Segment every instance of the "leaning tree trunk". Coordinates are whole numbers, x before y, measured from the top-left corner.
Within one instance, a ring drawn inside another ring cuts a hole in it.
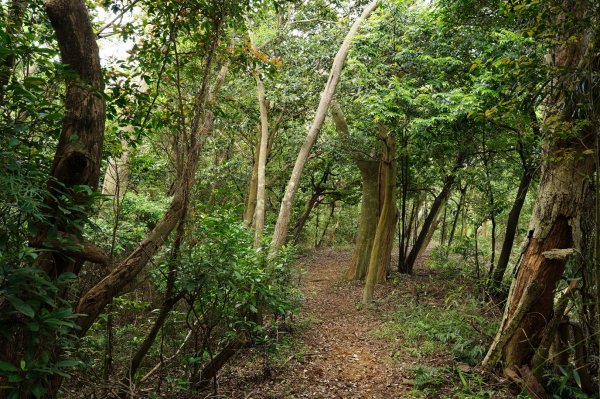
[[[593,103],[585,103],[577,99],[578,89],[589,90],[588,82],[574,71],[590,69],[597,74],[600,62],[591,35],[579,33],[577,41],[567,41],[556,49],[552,58],[555,68],[563,73],[556,81],[557,92],[546,100],[546,123],[558,130],[547,136],[544,148],[545,161],[542,168],[539,190],[529,227],[529,238],[511,288],[504,316],[497,337],[504,337],[506,344],[495,350],[491,347],[482,366],[489,369],[495,366],[496,360],[500,356],[504,370],[509,370],[513,373],[530,375],[531,360],[544,335],[545,327],[552,321],[553,313],[554,290],[563,273],[568,254],[580,249],[580,219],[586,182],[593,170],[594,162],[589,150],[594,147],[595,126],[590,128],[578,116],[582,106],[587,106],[596,113],[599,105],[598,95],[591,96]],[[542,287],[540,294],[534,297],[521,320],[517,323],[514,331],[506,331],[528,287],[533,284]],[[583,2],[573,6],[572,15],[587,13]],[[563,131],[567,127],[571,129],[582,125],[587,129],[578,133]],[[565,133],[571,134],[564,139]]]
[[[371,251],[363,295],[363,304],[368,304],[372,302],[374,287],[376,282],[383,282],[385,279],[391,256],[392,247],[394,240],[395,225],[397,220],[396,199],[396,186],[397,162],[395,158],[396,152],[396,144],[393,135],[382,126],[379,126],[380,136],[384,142],[384,146],[381,163],[381,173],[380,184],[383,195],[383,200]]]
[[[519,217],[527,195],[528,189],[533,178],[534,172],[531,168],[527,168],[522,174],[516,197],[508,216],[502,248],[499,256],[498,263],[492,275],[489,288],[492,293],[498,293],[510,258],[516,233],[518,227]]]
[[[354,23],[345,38],[335,57],[330,73],[319,103],[315,116],[305,140],[299,152],[291,175],[283,197],[271,244],[271,252],[276,252],[286,241],[291,215],[293,202],[299,186],[301,176],[309,156],[311,150],[321,129],[341,75],[342,69],[348,54],[351,43],[358,30],[364,21],[366,21],[379,4],[379,0],[375,0],[366,6],[361,15]]]
[[[442,219],[442,211],[445,211],[448,197],[447,197],[443,201],[441,206],[439,208],[433,222],[426,233],[425,238],[423,242],[420,246],[419,252],[418,252],[416,257],[417,259],[423,255],[431,242],[432,238],[440,223]],[[447,194],[450,196],[450,193]]]
[[[424,244],[426,243],[429,232],[437,218],[442,207],[449,195],[455,180],[458,169],[462,166],[464,155],[460,153],[451,174],[446,177],[442,190],[435,198],[430,210],[424,222],[415,244],[412,248],[401,271],[401,272],[411,274],[418,256],[423,250]]]

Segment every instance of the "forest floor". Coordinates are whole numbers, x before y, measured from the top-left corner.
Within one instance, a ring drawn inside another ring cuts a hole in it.
[[[361,308],[362,284],[344,281],[342,277],[352,258],[349,250],[322,250],[308,253],[299,259],[298,266],[303,271],[300,286],[305,299],[291,336],[284,340],[278,355],[268,361],[257,353],[243,353],[222,371],[215,395],[207,397],[271,399],[304,398],[370,398],[377,399],[422,397],[495,398],[512,396],[501,392],[497,381],[491,386],[472,366],[482,357],[495,325],[490,320],[498,318],[497,309],[483,308],[468,290],[469,282],[450,270],[437,270],[427,266],[429,254],[419,261],[413,276],[395,275],[389,282],[376,286],[374,307]]]

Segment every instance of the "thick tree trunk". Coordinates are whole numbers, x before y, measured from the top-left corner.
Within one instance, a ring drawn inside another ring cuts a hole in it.
[[[578,119],[580,108],[585,104],[578,101],[579,90],[591,90],[586,79],[588,69],[596,73],[600,64],[592,35],[578,33],[576,41],[568,41],[556,48],[552,58],[553,67],[564,73],[555,80],[557,91],[546,102],[546,120],[550,126],[558,130],[547,136],[544,151],[545,159],[542,169],[539,190],[529,227],[529,241],[517,270],[510,292],[503,321],[497,335],[502,335],[528,285],[534,283],[543,287],[543,291],[535,298],[523,320],[519,322],[515,333],[503,348],[501,360],[506,371],[528,367],[542,339],[546,325],[551,322],[553,314],[554,290],[563,273],[568,254],[581,248],[580,219],[586,183],[594,168],[594,160],[588,150],[596,151],[594,140],[597,133],[595,126],[578,133],[563,131],[568,126],[580,126],[582,121]],[[588,3],[570,4],[570,18],[589,13]],[[591,103],[585,103],[589,110],[597,112],[600,100],[590,92]],[[572,133],[575,137],[564,138],[565,133]],[[576,74],[571,71],[586,71],[586,74]],[[556,120],[562,121],[557,125]]]
[[[51,0],[46,3],[46,10],[55,31],[60,50],[62,63],[67,65],[72,75],[66,83],[65,114],[61,133],[50,172],[53,178],[48,185],[51,194],[46,201],[48,207],[46,224],[38,226],[37,235],[30,240],[33,247],[46,247],[55,252],[55,256],[41,255],[40,266],[51,275],[57,276],[66,271],[75,271],[76,261],[67,256],[61,255],[61,249],[46,241],[46,235],[51,226],[60,232],[73,236],[77,242],[82,243],[76,221],[85,219],[85,215],[70,214],[68,218],[59,211],[63,204],[59,203],[62,191],[69,191],[73,186],[86,185],[95,190],[98,184],[105,123],[105,102],[102,96],[104,85],[99,56],[99,52],[85,4],[77,0]],[[70,192],[76,203],[83,203],[87,200],[83,195]]]
[[[362,184],[362,191],[360,217],[357,236],[350,267],[345,276],[349,280],[363,280],[366,276],[376,231],[379,212],[379,162],[373,161],[357,161],[358,166],[361,174]]]
[[[381,165],[381,186],[383,193],[383,200],[371,251],[363,295],[363,304],[369,304],[372,302],[374,287],[376,283],[385,281],[385,279],[390,260],[396,222],[397,221],[396,198],[396,188],[397,162],[395,158],[396,152],[396,144],[393,135],[382,126],[379,126],[380,136],[384,143]]]
[[[354,155],[353,159],[357,166],[361,175],[362,191],[360,212],[358,229],[351,263],[349,268],[344,277],[349,280],[361,280],[366,277],[370,256],[380,211],[380,168],[381,160],[378,161],[367,159]],[[344,114],[339,104],[333,99],[331,106],[331,113],[338,133],[342,141],[348,141],[349,129]]]
[[[88,195],[72,191],[74,186],[84,185],[95,191],[98,183],[105,124],[105,102],[103,97],[104,85],[98,49],[91,23],[85,4],[78,0],[50,0],[45,3],[46,11],[55,32],[60,51],[61,61],[69,72],[66,82],[65,107],[61,133],[50,172],[52,177],[48,183],[48,194],[45,201],[45,222],[35,224],[36,235],[30,239],[30,246],[45,249],[37,259],[37,266],[54,278],[65,272],[74,272],[82,262],[81,258],[89,258],[91,249],[104,264],[108,263],[107,256],[94,246],[83,242],[80,227],[86,220]],[[0,358],[15,363],[24,356],[24,351],[39,348],[24,348],[24,331],[14,331],[11,338],[0,343]],[[41,337],[37,345],[46,346],[45,350],[56,360],[60,355],[60,349],[49,337]],[[47,240],[50,229],[56,230],[56,235],[73,238],[72,246],[80,246],[80,250],[66,250],[60,240]],[[62,213],[63,197],[69,197],[70,205],[82,205],[81,211],[71,213],[68,217]],[[52,396],[57,392],[62,378],[56,375],[46,381],[46,387]],[[0,389],[0,398],[6,397],[6,389]],[[12,7],[25,7],[25,3],[16,2]],[[31,397],[30,393],[24,392],[20,397]],[[6,384],[0,377],[0,386]],[[9,79],[10,75],[4,75],[3,79]],[[21,13],[25,8],[13,12]]]
[[[336,55],[324,90],[321,96],[320,102],[306,138],[299,152],[291,175],[283,197],[271,244],[271,252],[276,252],[286,241],[291,215],[293,202],[299,186],[301,176],[309,156],[311,150],[316,140],[325,119],[339,80],[352,41],[358,30],[363,23],[379,5],[379,0],[375,0],[366,6],[361,15],[354,23],[349,31]]]
[[[505,368],[528,364],[541,339],[544,328],[552,317],[554,289],[564,270],[566,257],[553,257],[548,251],[573,248],[577,239],[580,208],[583,198],[585,176],[591,172],[593,163],[590,156],[579,159],[568,159],[545,163],[542,173],[539,192],[529,228],[530,238],[517,272],[505,314],[505,319],[512,316],[526,285],[533,281],[543,286],[544,290],[534,302],[512,338],[503,350],[502,359]],[[566,147],[553,147],[551,151],[547,149],[546,154],[556,153],[557,150],[562,150]]]

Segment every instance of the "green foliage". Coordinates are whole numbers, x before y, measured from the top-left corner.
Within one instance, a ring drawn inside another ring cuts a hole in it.
[[[4,360],[0,361],[0,375],[6,378],[9,398],[18,398],[20,393],[30,392],[38,399],[46,393],[45,382],[54,375],[68,377],[69,370],[81,363],[72,356],[72,348],[75,338],[73,334],[77,327],[75,321],[76,316],[72,312],[70,303],[61,298],[61,293],[69,288],[75,277],[72,273],[64,273],[55,280],[51,279],[37,267],[21,267],[15,268],[3,263],[0,267],[0,339],[7,340],[15,333],[21,334],[20,343],[25,350],[9,361]],[[52,350],[54,344],[64,349],[60,358],[56,358]]]
[[[252,339],[263,340],[268,338],[260,321],[259,313],[265,315],[272,315],[274,323],[282,321],[297,308],[300,293],[294,289],[290,260],[293,259],[291,249],[286,250],[267,260],[264,252],[253,247],[253,231],[243,226],[233,212],[211,215],[197,215],[189,248],[178,264],[179,271],[176,286],[178,291],[183,291],[195,308],[194,314],[201,316],[201,322],[213,327],[218,324],[226,326],[227,334],[249,334]]]

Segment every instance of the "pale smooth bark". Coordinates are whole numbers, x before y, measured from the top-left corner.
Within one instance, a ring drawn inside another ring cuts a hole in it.
[[[307,161],[311,150],[317,138],[325,119],[331,102],[341,75],[342,70],[350,48],[352,41],[360,27],[377,7],[381,1],[375,0],[367,5],[360,16],[354,23],[345,38],[335,57],[325,88],[323,92],[312,124],[311,125],[306,138],[299,152],[291,175],[284,194],[271,244],[271,252],[276,252],[286,241],[291,215],[293,202],[298,189],[299,184],[302,173]]]
[[[268,110],[265,92],[264,84],[257,70],[255,78],[257,85],[257,94],[260,112],[260,146],[258,159],[257,180],[256,207],[254,217],[255,239],[255,247],[260,247],[264,229],[265,215],[266,172],[266,167],[269,137],[268,114]]]

